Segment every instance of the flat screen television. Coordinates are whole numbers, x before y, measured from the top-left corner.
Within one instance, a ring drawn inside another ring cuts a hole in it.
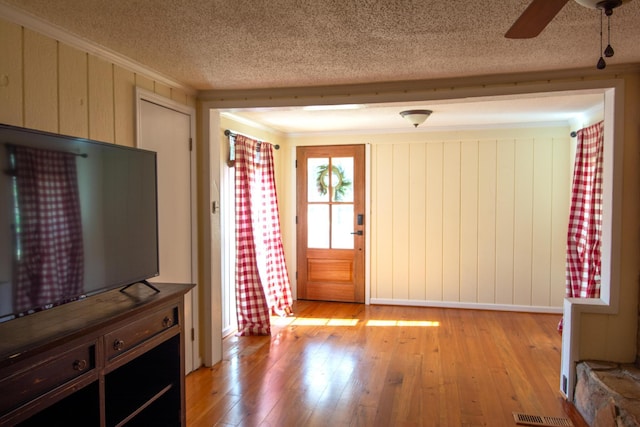
[[[108,290],[146,280],[159,274],[156,152],[0,124],[0,323]]]

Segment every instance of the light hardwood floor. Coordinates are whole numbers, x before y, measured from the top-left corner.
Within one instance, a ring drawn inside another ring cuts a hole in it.
[[[513,411],[536,415],[567,418],[559,390],[560,336],[556,330],[560,315],[412,307],[383,306],[297,301],[294,306],[295,318],[274,318],[271,337],[228,337],[224,343],[223,361],[211,368],[202,368],[188,375],[186,380],[187,422],[188,427],[214,426],[514,426]]]

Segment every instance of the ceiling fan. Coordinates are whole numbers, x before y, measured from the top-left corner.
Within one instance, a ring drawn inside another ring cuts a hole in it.
[[[540,34],[544,28],[548,25],[566,4],[570,0],[532,0],[530,4],[506,33],[504,37],[515,39],[533,38]],[[614,12],[612,10],[631,0],[574,0],[579,4],[585,7],[604,10],[605,15],[609,16]]]
[[[539,35],[542,31],[562,9],[569,0],[532,0],[530,4],[506,33],[504,37],[514,39],[522,39],[533,38]],[[579,4],[585,7],[601,10],[600,33],[600,50],[601,54],[596,66],[600,71],[606,67],[605,57],[613,57],[614,51],[609,42],[603,52],[602,45],[602,18],[603,14],[607,16],[608,22],[608,37],[610,40],[610,19],[614,9],[631,0],[574,0]]]

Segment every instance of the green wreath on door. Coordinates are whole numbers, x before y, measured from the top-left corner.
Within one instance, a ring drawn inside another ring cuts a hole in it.
[[[352,182],[346,178],[344,169],[340,166],[336,165],[332,165],[331,170],[334,178],[332,181],[332,192],[330,200],[338,201],[342,201],[347,191],[352,184]],[[326,195],[329,189],[329,164],[323,165],[317,167],[316,184],[319,194]],[[337,179],[337,182],[333,182]]]

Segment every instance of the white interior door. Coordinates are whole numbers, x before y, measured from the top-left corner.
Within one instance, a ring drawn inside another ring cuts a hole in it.
[[[195,247],[196,243],[195,198],[195,190],[193,153],[191,149],[194,111],[181,105],[175,105],[172,101],[138,90],[138,148],[157,151],[158,211],[159,248],[160,275],[152,281],[171,283],[195,283],[197,268]],[[198,350],[197,333],[197,291],[193,290],[185,297],[185,356],[186,374],[200,366],[200,359]]]

